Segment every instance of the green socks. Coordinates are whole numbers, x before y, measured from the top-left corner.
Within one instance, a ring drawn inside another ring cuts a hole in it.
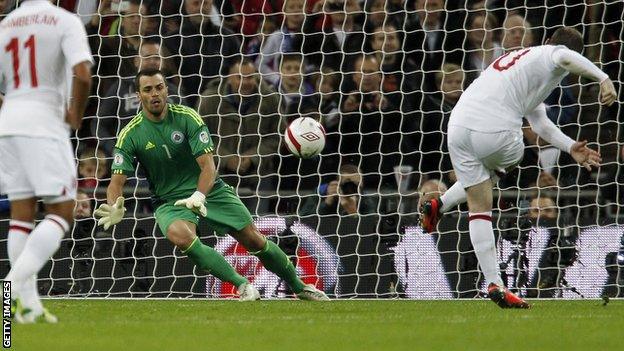
[[[197,236],[190,247],[183,251],[195,264],[196,266],[205,271],[209,272],[217,278],[223,281],[232,283],[236,287],[249,282],[246,278],[237,273],[235,269],[227,262],[223,256],[212,248],[201,243],[201,242]]]
[[[274,273],[285,281],[290,287],[294,293],[298,293],[302,291],[305,285],[301,279],[297,276],[296,269],[285,253],[274,243],[271,241],[267,240],[264,248],[257,252],[249,252],[259,258],[266,269]]]

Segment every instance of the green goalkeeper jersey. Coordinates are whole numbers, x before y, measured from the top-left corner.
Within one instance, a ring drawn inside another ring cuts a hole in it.
[[[196,111],[186,106],[174,104],[168,104],[168,111],[166,116],[160,123],[149,120],[142,111],[119,133],[115,147],[112,165],[112,174],[134,175],[137,161],[144,168],[153,196],[153,200],[156,207],[164,203],[178,200],[190,196],[197,188],[197,183],[201,170],[195,159],[200,155],[213,152],[214,146],[208,128]],[[216,190],[224,186],[223,181],[217,176],[213,189]]]

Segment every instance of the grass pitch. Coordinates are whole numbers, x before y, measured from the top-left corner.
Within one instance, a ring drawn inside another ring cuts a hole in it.
[[[265,301],[254,303],[242,303],[235,301],[188,300],[48,300],[44,304],[61,318],[58,325],[13,325],[12,350],[90,350],[154,351],[159,350],[251,350],[315,350],[484,350],[488,349],[513,350],[604,350],[621,348],[624,325],[624,301],[613,301],[606,306],[597,300],[575,301],[533,301],[531,310],[502,310],[490,301],[409,301],[405,300],[353,301],[332,301],[328,303],[315,303],[295,301]]]

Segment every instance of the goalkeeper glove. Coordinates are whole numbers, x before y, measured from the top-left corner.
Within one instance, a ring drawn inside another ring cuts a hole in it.
[[[205,217],[207,216],[207,210],[204,204],[205,200],[205,195],[198,190],[189,197],[185,199],[179,200],[174,203],[175,206],[185,206],[191,210],[195,213]]]
[[[97,225],[103,225],[105,230],[108,230],[109,227],[116,224],[120,222],[124,215],[126,210],[124,206],[124,197],[120,196],[112,206],[106,204],[102,204],[94,213],[95,216],[100,218]]]

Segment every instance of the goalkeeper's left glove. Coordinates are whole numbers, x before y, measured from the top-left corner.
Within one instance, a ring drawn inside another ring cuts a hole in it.
[[[191,210],[195,213],[205,217],[207,216],[207,210],[204,204],[206,196],[198,190],[189,197],[185,199],[179,200],[174,203],[175,206],[185,206]]]
[[[125,201],[124,197],[119,196],[116,200],[115,204],[111,206],[107,204],[102,204],[99,208],[94,211],[94,215],[100,218],[97,225],[103,225],[106,231],[112,225],[119,223],[123,217],[125,213],[124,201]]]

